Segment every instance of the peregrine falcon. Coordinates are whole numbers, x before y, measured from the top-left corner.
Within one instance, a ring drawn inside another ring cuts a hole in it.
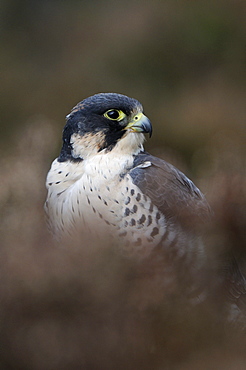
[[[47,176],[48,195],[45,206],[51,228],[58,238],[64,235],[72,236],[76,233],[89,232],[93,236],[109,235],[125,253],[134,254],[144,257],[150,254],[153,249],[160,247],[181,258],[202,253],[203,247],[199,240],[197,224],[209,214],[209,207],[202,193],[183,173],[167,162],[149,154],[144,149],[143,144],[146,132],[151,137],[152,127],[150,120],[144,115],[142,105],[135,99],[116,93],[99,93],[79,102],[66,117],[67,121],[63,131],[63,144],[59,157],[54,160]]]

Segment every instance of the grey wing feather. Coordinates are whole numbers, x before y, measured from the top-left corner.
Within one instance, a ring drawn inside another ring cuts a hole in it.
[[[198,222],[208,220],[210,217],[210,209],[205,198],[198,188],[185,175],[170,164],[145,152],[141,152],[135,157],[134,166],[130,173],[134,184],[138,186],[143,193],[151,199],[151,200],[165,216],[167,218],[172,218],[179,222],[182,226],[193,227]],[[151,165],[147,166],[142,165],[147,162],[151,162]]]
[[[246,305],[246,280],[244,275],[241,270],[237,261],[234,257],[232,259],[227,265],[225,269],[226,283],[226,290],[229,294],[228,293],[229,297],[230,300],[235,302],[238,306],[245,309]]]

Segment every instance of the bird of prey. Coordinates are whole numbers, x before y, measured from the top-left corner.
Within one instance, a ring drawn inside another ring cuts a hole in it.
[[[48,195],[45,206],[51,228],[58,238],[64,235],[72,236],[76,233],[90,232],[92,236],[96,235],[100,238],[103,232],[112,237],[123,252],[130,255],[147,256],[156,248],[160,248],[180,259],[188,259],[194,265],[194,259],[203,254],[203,248],[199,238],[197,225],[209,214],[209,207],[202,193],[183,173],[167,162],[149,154],[144,150],[143,143],[147,132],[151,137],[152,127],[150,120],[144,115],[142,105],[135,99],[116,93],[99,93],[79,102],[66,117],[67,121],[63,131],[63,144],[59,157],[54,160],[47,176]]]

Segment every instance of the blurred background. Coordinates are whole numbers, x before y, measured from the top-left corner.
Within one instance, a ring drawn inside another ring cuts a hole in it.
[[[1,207],[1,274],[0,342],[1,348],[0,369],[113,369],[117,368],[186,369],[245,369],[245,356],[241,340],[231,340],[231,332],[225,334],[223,325],[214,331],[214,318],[209,315],[203,320],[189,316],[179,321],[180,311],[164,316],[163,302],[141,305],[136,297],[138,291],[140,302],[145,296],[137,286],[129,288],[128,279],[132,267],[119,257],[97,248],[90,252],[76,248],[60,249],[55,246],[46,230],[42,206],[46,197],[45,178],[52,161],[59,153],[65,117],[76,103],[90,95],[100,92],[119,92],[139,100],[153,125],[153,136],[146,144],[146,149],[174,164],[192,178],[206,195],[215,213],[215,226],[210,236],[209,253],[218,255],[232,251],[243,261],[245,255],[246,191],[245,154],[246,126],[246,20],[246,2],[242,0],[193,1],[95,0],[86,1],[64,0],[1,0],[0,7],[1,40],[0,47],[1,73],[0,135],[1,153],[0,157],[1,173],[0,197]],[[143,292],[148,288],[142,283]]]

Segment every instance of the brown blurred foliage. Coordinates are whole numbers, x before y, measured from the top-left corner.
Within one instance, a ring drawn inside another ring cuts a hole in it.
[[[228,0],[215,2],[159,1],[62,1],[6,0],[1,2],[0,9],[2,39],[0,49],[2,70],[1,83],[1,163],[0,210],[1,217],[0,320],[0,369],[7,369],[223,369],[245,369],[245,334],[239,330],[246,323],[232,324],[226,323],[224,302],[220,295],[211,297],[206,303],[188,309],[180,296],[183,286],[169,295],[160,289],[158,276],[145,274],[136,261],[130,261],[117,254],[117,249],[104,243],[92,246],[87,238],[80,245],[58,246],[46,230],[43,206],[46,194],[45,177],[52,159],[57,155],[61,141],[60,135],[64,122],[64,117],[79,100],[99,91],[113,91],[127,94],[141,101],[154,126],[154,135],[147,145],[149,151],[169,161],[191,176],[206,195],[214,212],[213,224],[205,237],[209,263],[216,267],[221,265],[221,256],[236,255],[245,271],[246,223],[245,122],[246,115],[245,94],[245,2]],[[210,276],[204,276],[204,280],[210,281]]]

